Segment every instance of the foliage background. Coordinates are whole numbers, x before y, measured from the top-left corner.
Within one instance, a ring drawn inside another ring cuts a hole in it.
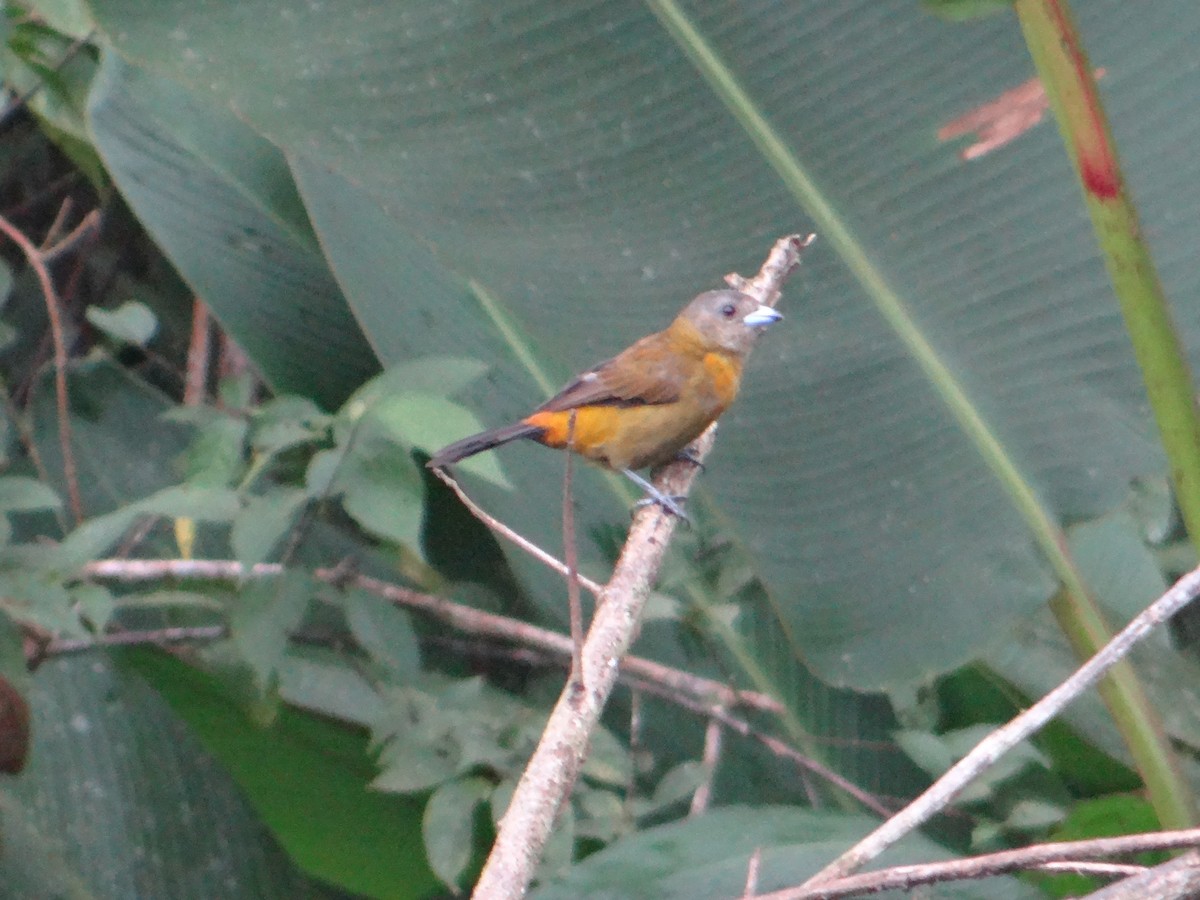
[[[909,796],[956,751],[960,728],[995,719],[1060,676],[1072,658],[1043,608],[1058,584],[1008,491],[944,402],[945,390],[894,326],[896,313],[937,358],[1068,542],[1075,562],[1115,622],[1124,621],[1190,559],[1176,545],[1162,457],[1127,338],[1059,137],[1048,123],[974,163],[936,137],[938,127],[1032,76],[1026,48],[1009,12],[953,25],[908,0],[716,3],[463,2],[455,4],[92,0],[10,8],[5,78],[18,91],[45,84],[4,140],[14,207],[69,166],[83,175],[71,195],[105,210],[104,230],[73,270],[71,422],[88,523],[78,528],[42,493],[16,504],[4,569],[5,611],[14,621],[82,639],[105,627],[229,624],[230,640],[203,649],[204,676],[146,655],[120,661],[124,678],[147,678],[235,778],[264,860],[281,860],[274,840],[327,885],[378,896],[424,896],[440,878],[466,884],[525,739],[477,725],[484,709],[508,702],[534,716],[555,678],[461,656],[435,629],[313,584],[302,571],[352,554],[365,571],[562,628],[566,612],[558,579],[479,534],[421,471],[422,455],[477,426],[512,420],[576,370],[668,320],[681,302],[731,270],[752,272],[775,236],[812,227],[823,235],[783,300],[788,319],[764,343],[701,484],[695,533],[680,543],[637,652],[776,696],[787,708],[779,723],[760,723],[885,798]],[[1188,347],[1199,323],[1189,221],[1198,201],[1190,110],[1200,80],[1187,49],[1200,24],[1191,4],[1092,1],[1078,10],[1141,214]],[[1065,829],[1093,798],[1119,796],[1130,815],[1145,815],[1120,739],[1095,700],[1042,742],[1044,754],[1000,778],[936,834],[957,851]],[[613,737],[612,769],[593,775],[574,810],[578,857],[633,829],[678,815],[702,740],[703,721],[656,703],[637,738],[650,762],[634,779],[649,804],[633,820],[618,800],[639,755]],[[5,351],[9,475],[35,477],[65,495],[36,285],[19,269],[3,312],[16,338]],[[72,578],[84,560],[114,551],[145,516],[157,517],[137,555],[179,556],[193,527],[195,555],[285,561],[300,574],[267,587],[188,584],[128,592]],[[540,449],[520,446],[467,470],[471,493],[542,546],[559,546],[560,483]],[[210,408],[177,409],[192,295],[201,297],[277,400],[265,402],[248,376],[227,378]],[[719,803],[846,805],[749,744],[732,741],[717,775]],[[577,484],[583,570],[602,579],[632,498],[612,477],[585,470]],[[1192,659],[1165,635],[1141,672],[1186,760],[1198,740]],[[116,310],[133,298],[153,312],[159,331],[139,350],[84,318],[83,307]],[[34,756],[69,781],[82,768],[40,738],[55,713],[38,712]],[[692,62],[706,51],[745,96],[726,104]],[[50,789],[26,774],[14,781],[5,824]],[[71,864],[88,891],[110,890],[87,860]],[[762,844],[805,844],[781,825]],[[278,891],[295,890],[296,871],[281,867]],[[571,859],[571,829],[550,869]],[[55,69],[75,38],[87,47]],[[628,741],[620,710],[609,724]]]

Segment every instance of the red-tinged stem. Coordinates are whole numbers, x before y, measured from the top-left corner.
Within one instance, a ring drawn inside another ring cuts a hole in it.
[[[1083,193],[1126,323],[1168,459],[1182,515],[1194,543],[1200,546],[1200,419],[1194,399],[1191,374],[1148,247],[1143,238],[1136,210],[1125,185],[1116,148],[1089,60],[1080,40],[1067,0],[1016,0],[1015,7],[1030,53],[1045,88],[1069,154],[1077,170]],[[1116,718],[1129,717],[1123,728],[1156,810],[1165,827],[1184,827],[1195,823],[1195,807],[1174,755],[1170,753],[1156,717],[1141,701],[1140,690],[1125,699],[1135,702],[1112,709]],[[1078,619],[1066,603],[1051,604],[1079,654],[1090,655],[1105,638],[1100,629]],[[1140,738],[1131,740],[1129,729],[1135,726]]]

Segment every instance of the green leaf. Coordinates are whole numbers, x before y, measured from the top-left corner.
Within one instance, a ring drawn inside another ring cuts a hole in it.
[[[202,487],[194,485],[178,485],[165,488],[149,496],[107,514],[91,518],[72,531],[63,542],[61,552],[63,565],[75,567],[108,551],[141,516],[154,515],[176,518],[188,518],[209,522],[227,522],[233,520],[240,508],[240,501],[236,492],[228,489]]]
[[[187,482],[201,486],[222,487],[234,485],[241,477],[246,465],[245,454],[245,444],[248,427],[245,421],[230,415],[206,415],[207,421],[200,422],[192,442],[187,451],[184,468],[184,477]]]
[[[286,655],[279,664],[279,693],[285,701],[306,710],[365,727],[377,722],[383,711],[383,704],[375,690],[354,668],[352,663],[333,654],[302,654],[293,652]]]
[[[419,553],[421,527],[424,515],[425,490],[422,472],[405,447],[356,395],[341,410],[334,428],[334,436],[340,445],[337,449],[317,453],[310,463],[306,475],[306,485],[311,497],[320,500],[328,494],[341,495],[344,509],[368,533],[402,544]]]
[[[148,76],[106,53],[87,107],[96,144],[123,195],[198,295],[203,296],[227,331],[235,337],[278,391],[302,393],[324,404],[337,405],[378,367],[324,262],[279,151],[227,111],[176,84]]]
[[[4,610],[0,609],[0,676],[16,684],[23,689],[28,683],[28,668],[22,634],[17,624]]]
[[[85,313],[87,320],[116,343],[144,346],[150,342],[158,328],[157,318],[145,304],[135,301],[127,301],[116,309],[110,310],[95,306],[89,306]]]
[[[215,679],[163,654],[139,651],[122,655],[160,691],[178,714],[185,718],[205,746],[232,775],[265,824],[303,869],[354,894],[410,900],[427,897],[438,884],[428,869],[422,848],[421,818],[424,801],[386,795],[366,789],[374,773],[362,733],[284,706],[269,729],[252,724],[235,703],[221,692]]]
[[[0,512],[22,512],[49,509],[62,509],[62,501],[56,492],[46,484],[35,479],[21,476],[5,476],[0,479]]]
[[[393,681],[401,683],[414,679],[420,671],[421,654],[417,637],[407,613],[382,598],[358,589],[347,591],[342,600],[348,625],[355,640],[374,660],[385,668]]]
[[[938,777],[964,756],[998,726],[981,724],[938,735],[914,731],[900,731],[895,734],[896,742],[906,754],[932,776]],[[1013,778],[1028,766],[1050,767],[1044,754],[1028,743],[1020,745],[1007,753],[960,794],[957,800],[966,803],[987,799],[998,785]]]
[[[115,608],[115,600],[111,592],[105,586],[93,584],[80,584],[71,589],[72,598],[78,605],[80,611],[91,627],[97,633],[103,633],[107,627]]]
[[[299,625],[314,595],[314,587],[305,573],[292,570],[278,578],[250,581],[243,585],[238,595],[237,604],[230,615],[230,631],[233,642],[243,660],[250,665],[260,685],[268,686],[273,683],[278,667],[282,663],[291,631]]]
[[[286,396],[270,399],[254,411],[254,427],[251,439],[253,448],[260,453],[276,453],[299,444],[310,442],[321,435],[328,425],[329,417],[307,398],[295,396]]]
[[[491,783],[481,778],[462,778],[441,785],[434,791],[426,805],[422,830],[428,859],[431,867],[444,884],[454,890],[461,889],[460,880],[471,860],[474,850],[475,817],[480,805],[493,789]]]
[[[921,0],[922,7],[940,18],[953,22],[965,21],[990,15],[1013,8],[1013,0]]]
[[[294,526],[299,513],[308,499],[306,491],[290,488],[273,488],[263,494],[252,496],[234,518],[230,538],[235,557],[244,565],[250,566],[268,559],[280,541]]]
[[[703,782],[705,777],[705,767],[697,761],[685,761],[667,771],[655,787],[653,794],[649,799],[640,800],[635,803],[636,816],[644,816],[661,811],[690,797]]]
[[[1151,805],[1143,798],[1131,795],[1121,795],[1082,800],[1071,807],[1065,819],[1049,838],[1055,841],[1085,840],[1155,831],[1161,827]],[[1049,876],[1045,875],[1031,875],[1031,879],[1041,886],[1053,897],[1080,897],[1100,888],[1102,884],[1096,880],[1074,875]],[[1139,854],[1132,862],[1142,865],[1152,866],[1166,861],[1170,857],[1165,853]]]
[[[474,414],[462,406],[432,395],[406,393],[382,398],[371,408],[371,413],[402,445],[423,449],[431,455],[443,446],[469,434],[483,430],[483,426]],[[480,455],[463,461],[460,467],[501,487],[512,489],[512,485],[492,455]]]
[[[745,886],[747,864],[753,852],[762,851],[758,890],[764,893],[800,884],[876,825],[869,817],[779,806],[763,807],[734,806],[720,809],[699,817],[646,830],[612,844],[575,866],[567,875],[529,893],[532,900],[556,900],[560,898],[667,898],[740,896]],[[991,898],[1011,900],[1039,895],[1014,879],[1004,878],[975,883],[966,882],[942,887],[939,896],[958,898]],[[879,858],[880,866],[948,859],[949,853],[924,837],[911,837]]]
[[[479,360],[464,357],[446,356],[425,356],[393,365],[367,383],[356,394],[354,398],[368,406],[384,396],[402,393],[428,394],[444,398],[455,395],[483,376],[489,367]]]
[[[0,878],[9,896],[48,897],[100,897],[181,896],[247,898],[313,897],[319,895],[279,849],[222,768],[213,764],[186,727],[141,680],[116,673],[102,655],[51,660],[39,667],[30,696],[36,744],[23,776],[5,781],[0,807],[5,839],[0,846]],[[79,791],[78,760],[87,759],[89,790]],[[27,885],[26,892],[13,894],[14,885]]]
[[[1018,486],[1058,526],[1092,517],[1119,504],[1131,478],[1164,470],[1136,369],[1111,292],[1056,131],[1046,123],[974,163],[935,137],[939,127],[1029,79],[1029,61],[1011,19],[1001,16],[953,29],[910,4],[802,0],[782,6],[653,3],[609,9],[576,0],[487,5],[496,28],[480,30],[478,4],[449,12],[378,6],[358,17],[302,3],[229,2],[206,5],[95,0],[96,17],[119,51],[226,103],[285,152],[324,248],[364,331],[387,363],[440,354],[466,355],[489,364],[489,378],[467,386],[461,396],[487,426],[516,420],[570,375],[667,323],[685,299],[732,269],[752,273],[773,238],[818,223],[823,236],[782,298],[789,319],[762,341],[700,483],[729,536],[746,550],[769,593],[721,644],[755,682],[789,697],[800,715],[823,716],[794,696],[802,658],[830,682],[873,688],[917,681],[965,662],[1045,602],[1057,585],[1012,498]],[[1112,69],[1136,74],[1105,87],[1128,167],[1187,343],[1200,347],[1200,282],[1178,211],[1200,206],[1200,163],[1168,149],[1195,143],[1193,108],[1200,77],[1172,47],[1200,31],[1200,8],[1147,10],[1110,2],[1079,10],[1088,45]],[[544,547],[559,539],[560,489],[546,450],[522,445],[496,451],[516,491],[471,484],[484,505]],[[600,523],[624,522],[628,495],[582,467],[576,482],[583,566],[604,559],[591,537]],[[513,563],[545,618],[562,622],[561,582],[514,554]],[[717,95],[691,60],[714,63],[742,93]],[[245,22],[276,21],[276,42],[266,52]],[[1012,464],[1011,479],[997,476],[998,458]],[[749,61],[745,48],[776,48]]]

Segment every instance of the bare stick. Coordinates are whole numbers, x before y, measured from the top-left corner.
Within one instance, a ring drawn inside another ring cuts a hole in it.
[[[732,715],[720,704],[706,705],[681,695],[668,693],[660,684],[649,682],[638,682],[631,680],[631,684],[637,684],[641,690],[663,697],[676,704],[717,721],[741,735],[756,740],[780,757],[792,761],[804,772],[809,772],[837,787],[866,807],[886,819],[893,811],[871,794],[816,760],[801,753],[779,738],[763,733],[745,720]]]
[[[874,858],[943,809],[963,788],[1015,746],[1043,727],[1069,703],[1093,685],[1139,641],[1200,594],[1200,571],[1199,567],[1179,579],[1166,593],[1135,618],[1098,652],[1065,681],[1032,706],[990,734],[915,800],[807,882],[805,886],[814,888],[844,877]]]
[[[1154,850],[1165,850],[1200,846],[1200,828],[1077,841],[1047,843],[1030,847],[944,862],[902,866],[843,878],[819,885],[798,887],[761,895],[757,900],[823,900],[909,888],[932,883],[990,877],[1011,872],[1040,868],[1049,863],[1062,863],[1077,867],[1083,861],[1126,855]],[[1129,896],[1148,897],[1161,895],[1152,893]]]
[[[454,491],[457,496],[472,513],[491,530],[505,538],[548,567],[565,576],[569,575],[568,566],[484,510],[470,498],[453,477],[445,470],[434,467],[431,471]],[[598,598],[603,591],[602,586],[580,574],[577,581]]]
[[[405,607],[423,613],[465,633],[500,639],[531,647],[564,659],[569,659],[573,645],[567,636],[514,619],[494,614],[359,574],[347,578],[346,573],[335,568],[320,568],[313,573],[315,578],[329,584],[349,584]],[[81,572],[85,577],[131,583],[169,579],[192,579],[238,581],[250,578],[274,578],[284,573],[284,567],[277,563],[261,563],[248,568],[233,560],[135,559],[107,559],[87,563]],[[709,704],[746,707],[777,715],[783,710],[778,701],[768,695],[752,691],[737,691],[722,683],[636,656],[629,656],[621,663],[626,673],[644,679],[646,684],[654,684],[669,697],[675,694],[697,698],[702,714],[708,715]]]
[[[567,571],[568,604],[571,636],[573,649],[569,680],[582,689],[581,657],[583,642],[583,619],[580,593],[572,484],[575,428],[578,413],[573,409],[568,417],[563,492],[562,523],[564,542],[563,553]]]
[[[74,653],[105,647],[135,646],[149,644],[163,644],[196,641],[211,641],[226,636],[229,630],[223,625],[204,626],[172,627],[142,631],[116,631],[82,639],[53,639],[41,651],[42,657]]]
[[[762,855],[761,848],[756,848],[751,855],[747,867],[747,873],[742,896],[743,900],[748,900],[757,896],[757,890],[761,867]]]
[[[690,803],[689,816],[694,817],[702,814],[707,810],[717,769],[719,763],[723,740],[723,730],[719,717],[711,716],[707,724],[701,761],[704,768],[704,779],[694,792]]]
[[[1188,900],[1200,894],[1200,853],[1194,850],[1180,857],[1144,871],[1092,894],[1093,900],[1143,900],[1148,897],[1157,900]]]
[[[209,372],[210,340],[210,319],[207,307],[200,298],[196,297],[193,301],[193,314],[192,327],[186,363],[186,375],[184,391],[184,404],[190,406],[203,404],[206,395]]]
[[[637,760],[641,750],[642,720],[642,692],[634,685],[630,689],[629,734],[629,758],[631,763],[626,781],[622,812],[624,824],[632,826],[635,821],[634,809],[637,790]]]
[[[520,780],[498,828],[497,838],[472,895],[477,898],[515,898],[523,896],[534,874],[557,815],[571,791],[587,753],[588,744],[616,679],[619,662],[636,636],[645,604],[677,522],[656,506],[646,506],[636,514],[620,558],[602,594],[581,654],[584,691],[565,690],[552,712],[539,743]],[[758,276],[740,289],[764,303],[777,298],[784,278],[795,268],[806,242],[794,234],[777,242]],[[658,475],[656,488],[667,496],[686,495],[696,473],[696,466],[685,462],[666,465]],[[713,445],[716,429],[714,424],[689,448],[694,459],[702,461]]]
[[[499,825],[498,836],[472,896],[478,898],[514,898],[522,896],[531,880],[562,803],[568,797],[584,761],[590,739],[617,678],[618,663],[633,640],[654,580],[678,520],[657,505],[647,505],[636,512],[627,542],[599,602],[581,654],[584,691],[564,690],[549,718],[548,723]],[[667,496],[686,495],[698,469],[690,463],[680,462],[665,466],[656,486]],[[711,448],[716,431],[713,425],[691,448],[701,461]]]
[[[736,273],[731,273],[725,276],[725,282],[735,289],[751,296],[763,304],[773,307],[779,302],[783,283],[799,263],[801,254],[816,240],[816,235],[811,233],[806,236],[794,235],[787,236],[777,241],[757,275],[750,279],[746,279]]]
[[[69,195],[61,203],[38,249],[44,260],[46,250],[58,240],[58,236],[73,207],[73,200]]]
[[[74,250],[81,242],[93,236],[99,227],[102,219],[102,212],[98,209],[94,209],[83,217],[73,230],[56,243],[40,251],[44,262],[49,264]]]
[[[67,380],[67,354],[58,295],[40,251],[25,235],[5,218],[0,215],[0,230],[18,245],[37,277],[43,294],[52,336],[55,366],[55,386],[59,436],[63,465],[63,473],[66,484],[71,512],[75,523],[79,524],[83,519],[83,510],[72,446]]]

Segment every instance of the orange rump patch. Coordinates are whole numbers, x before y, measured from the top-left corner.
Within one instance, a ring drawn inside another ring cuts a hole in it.
[[[619,427],[620,408],[613,406],[584,406],[577,409],[573,440],[574,450],[584,456],[594,456],[599,448],[613,438]],[[544,411],[533,414],[525,419],[526,423],[544,429],[539,442],[554,448],[566,448],[568,427],[571,413],[567,411]]]

